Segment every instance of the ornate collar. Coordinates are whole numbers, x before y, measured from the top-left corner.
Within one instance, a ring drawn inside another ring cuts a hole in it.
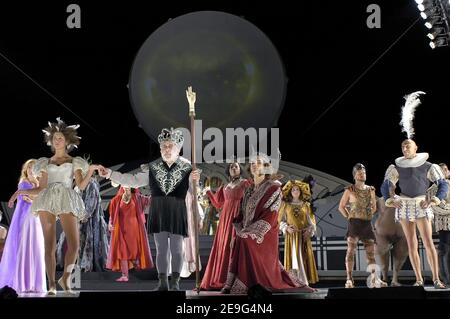
[[[403,156],[396,159],[395,162],[396,166],[403,168],[412,168],[419,167],[425,163],[428,159],[430,154],[426,153],[417,153],[415,157],[411,159],[408,159]]]
[[[183,178],[190,172],[191,168],[190,162],[181,157],[178,157],[177,161],[169,168],[167,164],[161,158],[151,163],[150,164],[150,170],[157,182],[161,190],[167,195],[173,191],[178,185]]]

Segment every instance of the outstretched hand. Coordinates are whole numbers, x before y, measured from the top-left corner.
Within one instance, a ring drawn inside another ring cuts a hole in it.
[[[103,177],[107,177],[109,172],[108,173],[108,169],[101,165],[97,165],[98,168],[97,169],[99,173],[100,176]]]
[[[98,172],[99,168],[99,165],[91,164],[90,166],[89,164],[89,168],[93,173],[96,169]]]

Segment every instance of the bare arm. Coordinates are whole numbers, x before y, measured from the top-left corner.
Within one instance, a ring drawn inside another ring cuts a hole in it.
[[[349,213],[347,210],[346,205],[348,204],[350,193],[349,195],[349,190],[345,190],[345,191],[340,201],[338,210],[339,210],[342,215],[347,219],[348,219]]]
[[[83,177],[81,169],[78,169],[74,172],[75,182],[77,186],[80,190],[85,190],[85,189],[89,183],[90,179],[97,168],[97,165],[90,165],[87,173],[86,176]]]
[[[39,182],[39,186],[34,188],[28,189],[18,190],[19,194],[17,195],[24,195],[30,197],[36,197],[40,192],[46,188],[47,188],[48,180],[48,175],[46,172],[42,172],[40,177],[37,178]]]
[[[377,201],[375,193],[375,191],[373,188],[371,191],[371,211],[372,215],[375,214],[375,213],[377,209]]]
[[[42,172],[40,177],[38,178],[39,184],[39,186],[34,188],[28,189],[21,189],[16,191],[11,197],[8,202],[8,206],[11,208],[13,207],[15,200],[16,202],[17,197],[21,195],[29,197],[33,197],[37,196],[40,192],[46,188],[48,183],[48,175],[46,172]]]

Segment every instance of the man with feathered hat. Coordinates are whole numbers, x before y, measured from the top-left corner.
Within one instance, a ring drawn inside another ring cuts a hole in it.
[[[409,257],[415,273],[416,279],[415,286],[423,286],[424,282],[421,271],[416,232],[416,225],[427,253],[427,258],[432,272],[434,288],[445,289],[439,278],[437,253],[432,240],[432,224],[433,214],[432,205],[439,205],[441,200],[445,198],[448,188],[445,178],[440,167],[427,161],[429,157],[428,153],[417,153],[418,147],[413,139],[414,134],[413,121],[415,108],[421,103],[419,96],[426,93],[418,91],[405,96],[406,101],[402,111],[402,117],[401,121],[402,131],[406,133],[407,137],[401,144],[403,156],[397,158],[394,163],[388,167],[381,190],[387,206],[396,208],[395,217],[396,221],[400,222],[408,243]],[[435,196],[425,196],[431,183],[437,184],[437,189]],[[397,182],[400,187],[400,195],[395,195],[395,189]]]

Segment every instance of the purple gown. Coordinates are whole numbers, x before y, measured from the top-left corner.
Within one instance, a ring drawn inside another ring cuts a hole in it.
[[[0,265],[0,288],[8,286],[14,289],[17,293],[32,292],[46,292],[45,262],[44,251],[44,241],[42,228],[39,218],[33,215],[30,210],[31,204],[23,200],[22,196],[18,196],[17,203],[8,232]],[[19,189],[27,189],[34,188],[32,184],[28,182],[21,182],[18,186]]]

